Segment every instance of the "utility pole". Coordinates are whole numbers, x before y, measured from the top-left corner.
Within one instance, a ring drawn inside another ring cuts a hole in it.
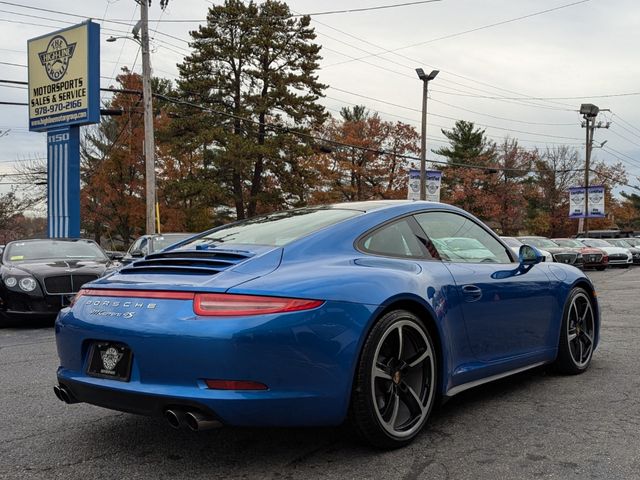
[[[607,109],[600,110],[596,105],[590,104],[581,104],[580,112],[585,120],[581,126],[586,129],[585,160],[584,185],[585,189],[584,212],[584,218],[580,218],[578,228],[579,232],[584,232],[584,236],[588,236],[589,228],[588,224],[589,206],[589,191],[590,163],[593,146],[594,132],[596,128],[609,128],[610,122],[605,123],[601,122],[596,123],[595,119],[600,111],[610,111]],[[604,141],[601,146],[605,145]]]
[[[144,117],[144,143],[145,165],[146,195],[146,234],[156,234],[155,212],[156,198],[155,159],[155,148],[153,118],[152,91],[151,84],[151,68],[149,42],[148,19],[148,11],[149,5],[147,0],[139,0],[141,15],[140,25],[141,41],[142,65],[143,89]]]
[[[428,88],[428,83],[436,77],[440,71],[434,70],[427,76],[422,68],[417,68],[416,72],[420,80],[424,81],[423,82],[422,116],[421,135],[420,179],[420,200],[426,200],[426,154],[427,148],[426,144],[427,124],[427,110]]]

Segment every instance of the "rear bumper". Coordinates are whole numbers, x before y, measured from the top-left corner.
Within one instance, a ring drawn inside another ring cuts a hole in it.
[[[56,339],[60,361],[58,381],[67,387],[77,400],[111,409],[157,417],[168,407],[192,408],[212,414],[224,424],[243,426],[302,426],[337,425],[345,420],[350,398],[352,380],[363,331],[375,307],[338,302],[328,302],[314,310],[256,317],[206,319],[195,317],[190,302],[170,300],[158,302],[158,307],[152,311],[140,310],[133,318],[88,314],[82,307],[62,310],[56,323]],[[130,382],[88,376],[86,372],[90,348],[94,340],[120,342],[131,348],[133,356]],[[256,381],[267,385],[269,390],[257,391],[212,390],[206,387],[204,379]]]

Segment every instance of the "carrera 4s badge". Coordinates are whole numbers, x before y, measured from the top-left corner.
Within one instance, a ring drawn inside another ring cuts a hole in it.
[[[132,318],[136,315],[136,310],[153,310],[157,307],[157,303],[153,303],[134,301],[125,301],[93,300],[89,300],[84,303],[84,306],[94,307],[89,310],[87,314],[96,316],[107,317],[128,318]],[[118,311],[119,307],[129,309],[136,309],[134,310],[122,311]],[[111,309],[106,309],[103,307],[108,307]]]

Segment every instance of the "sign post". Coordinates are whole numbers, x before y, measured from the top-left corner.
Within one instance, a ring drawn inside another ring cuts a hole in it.
[[[29,126],[30,131],[47,131],[48,201],[48,237],[80,237],[80,168],[79,125],[100,122],[99,77],[99,25],[90,21],[28,40]]]

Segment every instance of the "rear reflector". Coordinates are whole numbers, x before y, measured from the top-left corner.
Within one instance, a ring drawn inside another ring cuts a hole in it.
[[[267,390],[268,388],[266,385],[258,382],[248,381],[224,380],[210,380],[208,379],[204,381],[209,389],[224,390]]]
[[[275,297],[228,294],[201,294],[199,293],[195,295],[194,304],[194,310],[197,315],[206,316],[242,316],[268,314],[290,312],[306,310],[316,308],[323,304],[324,301]]]

